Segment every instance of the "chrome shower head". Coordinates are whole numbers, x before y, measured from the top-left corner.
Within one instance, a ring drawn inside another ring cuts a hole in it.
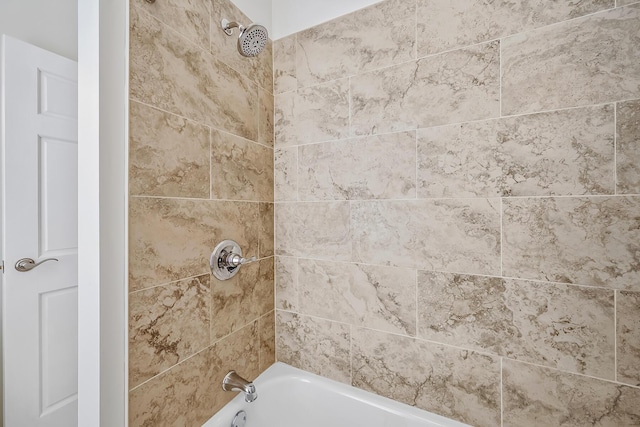
[[[268,40],[268,33],[266,27],[256,24],[252,24],[245,28],[245,27],[235,22],[230,22],[224,18],[221,23],[223,29],[227,35],[233,35],[233,28],[238,28],[240,33],[238,39],[237,47],[238,51],[242,56],[249,57],[254,57],[261,53],[264,49]]]

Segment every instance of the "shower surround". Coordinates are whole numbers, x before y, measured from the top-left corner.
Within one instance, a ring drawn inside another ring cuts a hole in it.
[[[610,0],[550,1],[388,0],[274,42],[275,152],[276,353],[279,361],[477,426],[627,426],[640,424],[640,60],[640,2]]]
[[[238,54],[235,37],[228,37],[218,26],[222,18],[246,22],[250,21],[229,1],[158,0],[152,5],[143,0],[130,0],[130,77],[129,344],[129,426],[199,427],[236,394],[221,391],[222,378],[231,368],[252,379],[274,362],[273,171],[273,87],[271,42],[258,58],[243,58]],[[237,240],[247,256],[257,255],[260,261],[246,266],[234,279],[222,283],[211,276],[208,265],[209,256],[216,244],[225,239]]]

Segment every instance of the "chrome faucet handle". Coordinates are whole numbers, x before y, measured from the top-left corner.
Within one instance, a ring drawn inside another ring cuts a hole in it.
[[[238,244],[232,240],[224,240],[216,246],[210,257],[210,266],[212,274],[219,280],[227,280],[234,276],[239,270],[240,266],[257,261],[257,257],[244,258],[242,255],[242,250]]]
[[[257,261],[257,258],[254,256],[250,258],[245,258],[238,254],[233,253],[229,253],[226,257],[225,264],[229,267],[237,267]]]

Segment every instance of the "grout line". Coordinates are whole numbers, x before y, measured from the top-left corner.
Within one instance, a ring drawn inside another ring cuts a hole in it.
[[[500,277],[504,277],[504,262],[503,258],[504,252],[504,230],[503,213],[504,211],[503,200],[504,199],[500,198],[500,203],[499,207],[500,211]]]
[[[184,197],[164,196],[142,195],[131,195],[128,197],[135,199],[149,199],[172,200],[192,201],[211,202],[222,202],[245,203],[259,204],[264,203],[275,203],[270,201],[250,200],[221,199],[195,198]]]
[[[353,245],[354,247],[353,228],[353,210],[352,205],[354,204],[350,201],[349,200],[348,209],[348,227],[347,234],[349,241],[349,259],[353,259],[354,257],[354,250]]]
[[[295,150],[296,162],[295,172],[296,192],[296,197],[295,201],[300,201],[300,175],[299,171],[300,155],[301,147],[298,146]]]
[[[640,389],[640,386],[636,386],[590,375],[564,370],[558,368],[521,360],[514,359],[484,350],[463,347],[456,345],[436,341],[415,336],[407,335],[369,327],[361,325],[355,325],[318,316],[295,312],[288,310],[280,310],[285,312],[303,317],[339,324],[351,327],[355,327],[383,334],[395,336],[407,339],[412,339],[418,342],[422,342],[459,350],[467,351],[471,351],[478,354],[489,356],[511,361],[517,363],[533,366],[543,369],[555,371],[568,375],[573,375],[614,384],[627,386],[633,388]]]
[[[504,391],[503,378],[503,362],[504,358],[500,356],[500,426],[503,427],[504,425],[504,397],[503,399],[504,394],[503,389]]]
[[[610,198],[635,197],[640,196],[640,194],[627,194],[615,195],[611,194],[551,196],[517,196],[503,197],[495,196],[487,197],[483,196],[473,197],[450,197],[412,198],[391,198],[369,199],[339,199],[297,200],[279,200],[275,201],[263,200],[254,200],[234,199],[216,198],[212,199],[206,198],[175,196],[164,196],[137,194],[128,196],[134,199],[151,199],[192,201],[213,202],[256,203],[264,203],[293,204],[297,203],[320,204],[318,203],[333,204],[350,202],[363,203],[380,203],[403,202],[425,202],[448,201],[475,201],[505,199],[530,199],[583,198]]]
[[[351,264],[374,267],[389,269],[395,269],[412,270],[437,273],[441,273],[453,275],[460,275],[487,278],[524,281],[549,286],[563,286],[576,287],[590,289],[597,289],[605,291],[615,291],[619,289],[600,286],[571,283],[549,281],[537,279],[509,276],[494,275],[488,274],[453,271],[449,271],[434,269],[426,269],[414,266],[396,266],[385,264],[376,264],[357,261],[344,261],[327,258],[315,258],[311,256],[281,255],[275,255],[281,258],[299,259],[325,263],[330,263],[335,266],[342,264]]]
[[[134,387],[128,391],[131,392],[145,384],[153,380],[158,377],[182,364],[201,353],[209,349],[218,343],[241,331],[247,327],[259,321],[259,319],[269,314],[270,313],[260,316],[241,326],[235,330],[221,337],[212,343],[210,340],[210,344],[205,347],[197,352],[189,356],[168,368],[164,370]]]
[[[499,48],[499,101],[499,115],[501,119],[503,116],[503,102],[502,83],[503,77],[502,56],[502,52],[503,40],[499,38],[498,42]]]
[[[415,145],[415,171],[414,169],[415,177],[414,186],[415,186],[414,190],[415,197],[413,197],[417,200],[418,199],[419,183],[419,165],[418,144],[418,130],[414,131]]]
[[[536,363],[520,360],[508,358],[503,356],[504,359],[517,363],[536,367],[557,372],[568,375],[572,375],[584,378],[588,378],[594,380],[632,388],[640,390],[640,386],[620,382],[613,380],[597,377],[590,375],[569,371],[563,370],[558,368],[542,365]]]
[[[134,290],[129,292],[128,295],[131,296],[138,293],[149,290],[176,284],[186,281],[195,279],[203,276],[207,276],[211,274],[210,271],[205,271],[205,272],[191,276],[186,277],[171,281],[158,284],[152,286]]]
[[[618,195],[618,179],[617,175],[618,161],[617,157],[618,145],[618,126],[617,122],[618,118],[618,103],[613,103],[614,113],[614,163],[613,167],[614,185],[613,192],[614,190],[614,195]]]
[[[275,361],[277,362],[279,361],[278,348],[277,342],[278,332],[278,321],[277,323],[278,313],[279,309],[274,307],[274,353]]]
[[[413,198],[355,199],[339,199],[297,200],[279,200],[278,203],[286,204],[299,203],[307,203],[311,204],[318,203],[342,203],[346,202],[369,203],[415,202],[457,201],[470,201],[495,200],[499,199],[508,200],[534,200],[557,199],[591,199],[614,198],[639,197],[640,193],[633,194],[603,194],[581,195],[551,195],[511,196],[500,197],[496,195],[492,196],[462,197],[445,197]],[[130,196],[133,197],[140,197],[171,198],[173,197],[151,196]],[[214,199],[224,201],[247,202],[246,200],[236,200]],[[205,199],[191,199],[194,200],[207,200]],[[266,203],[263,201],[255,201],[261,203]]]
[[[354,132],[352,116],[353,103],[352,100],[352,84],[351,77],[348,77],[348,97],[349,123],[349,127],[348,134],[350,139],[353,136]]]
[[[350,385],[353,385],[353,361],[354,357],[353,344],[353,333],[354,335],[353,325],[349,325],[350,342],[349,351],[350,367],[349,371],[350,375]]]
[[[129,101],[142,105],[147,107],[188,121],[200,126],[209,128],[212,131],[217,131],[224,134],[270,149],[275,149],[271,146],[257,141],[252,140],[240,135],[237,135],[223,129],[221,129],[208,123],[203,122],[172,111],[166,110],[157,106],[140,100],[129,96]]]
[[[294,281],[293,281],[295,292],[295,307],[298,312],[300,312],[301,300],[300,296],[299,277],[300,276],[299,271],[299,258],[294,258],[295,260]]]
[[[414,39],[413,56],[417,61],[418,55],[418,0],[415,0],[414,5]]]
[[[418,270],[414,270],[415,284],[415,334],[416,338],[419,334],[419,303],[418,298],[419,300],[418,281]]]
[[[402,133],[407,133],[413,131],[425,129],[434,129],[454,126],[466,124],[480,123],[507,119],[553,113],[558,113],[566,111],[585,109],[591,109],[615,104],[617,102],[637,101],[640,98],[630,98],[621,100],[587,105],[573,106],[527,112],[504,115],[497,117],[489,117],[478,119],[440,124],[429,126],[419,126],[399,130],[385,131],[377,133],[360,135],[351,135],[345,138],[331,139],[310,142],[299,144],[288,144],[284,146],[275,147],[279,149],[301,146],[313,145],[334,142],[338,142],[353,139],[358,139]]]
[[[179,361],[179,362],[149,378],[141,383],[130,389],[127,391],[130,393],[148,383],[168,372],[182,364],[186,362],[203,352],[211,348],[214,344],[210,344],[197,352],[184,359]]]
[[[213,185],[214,185],[212,172],[213,174],[213,144],[212,139],[213,141],[212,129],[213,128],[209,127],[209,161],[210,165],[209,178],[209,199],[213,201]]]
[[[277,237],[276,232],[276,213],[277,203],[275,199],[276,193],[276,186],[275,171],[276,155],[276,151],[274,148],[272,159],[273,175],[274,173],[273,180],[273,193],[272,191],[273,197],[273,218],[272,222],[273,230],[273,251],[275,256],[277,246],[276,241]],[[274,308],[275,306],[275,290],[276,292],[275,283],[275,270],[274,273]]]
[[[617,366],[618,360],[617,347],[618,349],[617,342],[617,327],[618,323],[617,314],[618,300],[618,293],[617,289],[614,293],[614,335],[614,380],[618,382],[618,370]]]

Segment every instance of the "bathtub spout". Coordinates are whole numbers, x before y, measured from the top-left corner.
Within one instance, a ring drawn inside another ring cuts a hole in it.
[[[226,391],[237,391],[245,393],[245,401],[250,403],[256,400],[258,396],[257,395],[256,389],[253,383],[246,380],[240,376],[234,371],[230,371],[223,380],[222,388]]]

